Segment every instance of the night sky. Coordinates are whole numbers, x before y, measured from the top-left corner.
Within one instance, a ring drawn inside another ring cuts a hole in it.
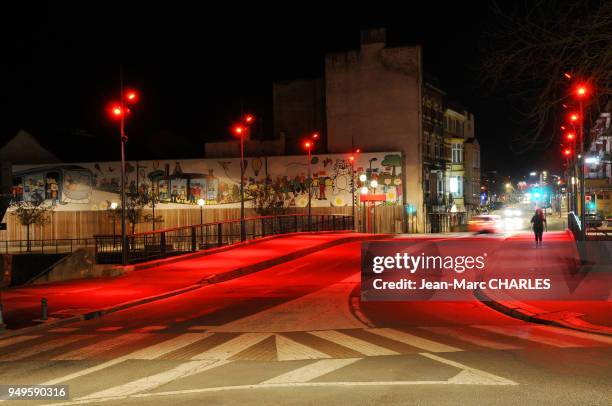
[[[142,100],[130,116],[128,159],[201,157],[205,141],[230,138],[228,127],[244,111],[253,112],[260,118],[258,132],[269,136],[272,131],[271,98],[273,80],[321,76],[325,52],[359,48],[359,29],[386,26],[388,46],[423,44],[425,71],[437,78],[441,87],[453,98],[475,114],[477,137],[481,143],[484,169],[507,174],[523,175],[532,170],[557,165],[557,155],[533,151],[518,156],[511,151],[511,141],[529,128],[516,111],[521,107],[501,88],[493,92],[478,82],[480,60],[491,45],[484,34],[495,26],[495,18],[487,1],[440,3],[430,1],[428,6],[402,6],[377,2],[370,6],[355,3],[329,8],[302,2],[286,2],[286,6],[230,6],[212,9],[203,2],[194,6],[187,2],[135,3],[119,8],[122,2],[54,2],[44,6],[27,5],[5,10],[0,15],[1,73],[0,82],[3,111],[0,127],[0,144],[9,139],[22,127],[65,160],[116,160],[119,149],[116,126],[105,116],[105,107],[118,93],[120,64],[124,67],[125,83],[141,90]],[[542,156],[548,156],[550,163],[542,162]]]

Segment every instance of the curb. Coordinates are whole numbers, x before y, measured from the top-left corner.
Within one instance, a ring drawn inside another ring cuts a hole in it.
[[[263,270],[270,267],[281,264],[318,251],[320,250],[347,243],[368,240],[384,239],[389,238],[388,234],[372,236],[362,235],[346,237],[324,243],[300,250],[271,259],[228,271],[223,273],[209,276],[201,280],[197,283],[186,287],[143,298],[133,300],[104,308],[38,325],[21,328],[21,329],[0,331],[0,339],[6,338],[53,328],[80,321],[96,319],[115,312],[176,296],[214,284],[223,282]],[[191,257],[195,254],[187,254]],[[257,243],[263,239],[258,239]],[[186,256],[182,256],[184,260]]]
[[[477,289],[473,292],[477,299],[487,306],[495,310],[514,318],[529,322],[565,328],[583,332],[597,334],[607,336],[612,336],[612,328],[598,325],[592,324],[581,319],[579,313],[565,312],[547,312],[534,306],[530,306],[518,301],[510,301],[496,300],[479,289]]]

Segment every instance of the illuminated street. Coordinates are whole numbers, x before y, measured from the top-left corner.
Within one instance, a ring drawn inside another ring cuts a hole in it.
[[[0,97],[3,108],[0,123],[0,404],[41,406],[85,404],[195,406],[203,405],[462,406],[499,405],[612,406],[612,1],[369,2],[363,5],[255,2],[127,2],[5,2],[0,27]]]
[[[361,303],[358,298],[360,243],[356,242],[333,247],[245,276],[94,319],[0,340],[2,349],[0,375],[2,383],[69,384],[73,404],[102,401],[109,404],[177,404],[218,402],[255,404],[291,397],[297,403],[309,402],[344,403],[348,401],[388,404],[418,399],[425,404],[468,402],[476,395],[482,403],[510,404],[529,395],[529,402],[556,402],[571,396],[578,401],[599,403],[612,376],[608,360],[612,352],[611,337],[523,322],[500,313],[475,300],[465,302]],[[501,237],[484,237],[502,242]],[[599,310],[609,312],[609,304]]]

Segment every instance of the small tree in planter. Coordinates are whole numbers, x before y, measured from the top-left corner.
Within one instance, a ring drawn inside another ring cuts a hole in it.
[[[13,202],[11,205],[11,214],[16,217],[20,224],[26,227],[26,238],[27,252],[31,252],[30,227],[34,225],[44,226],[50,222],[50,214],[55,209],[54,205],[45,203],[42,199],[34,199],[29,201],[22,200],[24,201]]]
[[[147,204],[147,200],[144,195],[137,193],[132,194],[128,194],[126,197],[126,221],[130,223],[131,230],[131,234],[135,233],[136,224],[143,222],[143,215],[144,209]]]

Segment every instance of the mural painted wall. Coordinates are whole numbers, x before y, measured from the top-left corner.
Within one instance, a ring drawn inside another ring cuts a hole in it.
[[[198,199],[204,199],[207,208],[239,207],[240,198],[240,159],[192,159],[187,160],[131,161],[126,163],[127,182],[126,191],[134,194],[139,193],[152,203],[155,195],[156,209],[190,207],[197,205]],[[25,166],[13,166],[12,198],[16,201],[22,200],[43,199],[56,205],[56,210],[106,210],[112,202],[120,202],[120,162],[99,162],[89,163]],[[306,207],[308,202],[307,176],[308,172],[307,156],[254,157],[245,159],[245,199],[250,200],[249,191],[272,184],[286,207]],[[312,180],[312,207],[347,206],[352,205],[351,182],[351,166],[346,155],[313,155],[311,160]],[[360,185],[359,176],[363,174],[378,181],[377,194],[386,194],[386,205],[402,204],[401,158],[398,152],[363,153],[358,156],[354,165],[356,173],[355,184],[357,199]]]

